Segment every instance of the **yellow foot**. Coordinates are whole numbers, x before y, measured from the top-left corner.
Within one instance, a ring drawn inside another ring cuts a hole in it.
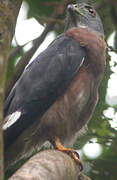
[[[83,170],[83,166],[80,160],[79,155],[76,151],[70,148],[65,148],[61,143],[60,139],[57,137],[56,136],[54,143],[54,148],[62,152],[66,153],[74,159],[76,163],[80,165],[80,170],[82,171]]]

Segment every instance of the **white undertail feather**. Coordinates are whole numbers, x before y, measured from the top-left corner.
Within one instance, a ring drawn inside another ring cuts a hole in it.
[[[17,111],[7,116],[5,119],[3,127],[3,130],[5,130],[11,126],[18,120],[21,115],[21,112],[19,111]]]

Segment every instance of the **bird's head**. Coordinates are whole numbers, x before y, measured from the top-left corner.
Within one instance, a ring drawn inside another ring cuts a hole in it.
[[[67,12],[66,25],[66,29],[68,29],[74,27],[79,27],[88,28],[101,34],[102,35],[104,35],[104,32],[102,23],[100,18],[98,14],[94,8],[88,4],[84,3],[79,3],[75,4],[69,4],[67,8]]]

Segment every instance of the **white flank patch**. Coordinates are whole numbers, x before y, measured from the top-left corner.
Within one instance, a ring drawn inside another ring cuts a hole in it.
[[[19,111],[17,111],[7,116],[5,120],[6,122],[3,126],[3,130],[5,130],[15,123],[19,118],[21,116],[21,112]]]

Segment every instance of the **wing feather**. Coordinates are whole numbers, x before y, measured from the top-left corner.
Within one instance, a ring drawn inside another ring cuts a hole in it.
[[[63,94],[71,81],[73,77],[78,70],[82,64],[83,60],[85,56],[85,52],[83,48],[79,46],[77,42],[71,38],[63,35],[58,38],[43,52],[31,63],[27,66],[21,77],[15,86],[15,94],[12,90],[5,104],[7,104],[7,111],[5,112],[5,116],[13,117],[11,115],[15,112],[21,112],[20,116],[11,125],[6,128],[4,133],[5,139],[5,145],[9,145],[14,142],[17,137],[27,128],[32,124],[37,117],[41,117],[48,108],[55,102],[57,98]],[[10,103],[7,102],[10,98]]]

